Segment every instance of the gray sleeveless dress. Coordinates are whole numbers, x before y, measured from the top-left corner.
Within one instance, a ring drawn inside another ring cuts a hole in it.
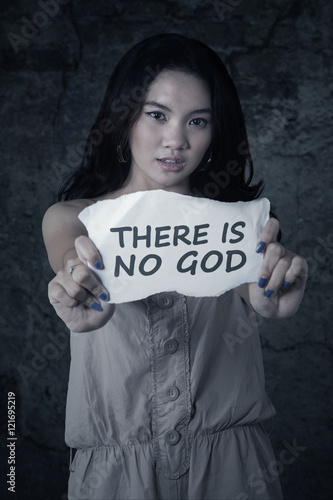
[[[158,294],[143,300],[116,306],[115,313],[106,326],[93,332],[71,333],[71,365],[66,414],[66,443],[76,451],[70,466],[68,499],[103,500],[282,500],[279,478],[270,471],[275,460],[268,436],[262,425],[264,421],[273,417],[275,411],[265,392],[260,342],[252,311],[235,292],[231,291],[219,297],[202,298],[186,297],[175,292]]]

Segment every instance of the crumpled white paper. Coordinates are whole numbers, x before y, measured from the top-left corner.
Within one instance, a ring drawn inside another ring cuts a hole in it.
[[[116,199],[99,201],[83,210],[78,217],[86,226],[90,238],[98,249],[103,260],[104,270],[95,271],[110,294],[111,303],[132,302],[163,291],[176,291],[187,296],[217,296],[243,283],[256,281],[263,257],[255,252],[258,237],[261,230],[269,218],[270,202],[265,198],[247,202],[227,203],[169,192],[162,190],[152,190],[123,195]]]

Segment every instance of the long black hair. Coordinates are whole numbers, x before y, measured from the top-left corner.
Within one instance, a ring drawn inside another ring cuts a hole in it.
[[[164,70],[180,70],[197,76],[207,83],[210,91],[213,111],[213,138],[210,146],[197,168],[190,176],[190,187],[194,193],[200,193],[206,197],[223,201],[249,201],[258,197],[262,191],[263,181],[251,186],[253,175],[253,164],[249,148],[244,118],[237,92],[225,66],[215,52],[203,43],[179,34],[167,33],[152,36],[138,43],[123,56],[115,68],[110,78],[100,110],[89,134],[80,166],[60,188],[58,196],[59,200],[64,199],[93,198],[119,189],[127,178],[130,167],[130,153],[128,143],[129,131],[140,115],[148,89],[160,72]]]

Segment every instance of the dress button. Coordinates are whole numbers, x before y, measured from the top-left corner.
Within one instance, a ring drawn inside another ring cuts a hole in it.
[[[178,350],[178,342],[174,339],[168,339],[164,344],[164,351],[167,353],[171,354]]]
[[[175,430],[171,430],[165,433],[165,442],[170,445],[174,445],[178,443],[180,439],[180,434]]]
[[[166,395],[169,401],[173,401],[177,399],[178,398],[180,393],[179,389],[175,386],[171,386],[167,388],[165,392],[166,392]]]
[[[162,309],[166,309],[171,307],[173,303],[173,297],[167,294],[162,294],[157,297],[157,305]]]

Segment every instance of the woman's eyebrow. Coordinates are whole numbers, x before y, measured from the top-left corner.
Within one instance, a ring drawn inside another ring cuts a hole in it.
[[[171,112],[171,109],[166,106],[162,104],[157,102],[158,101],[147,101],[146,100],[145,105],[151,105],[157,107],[166,111]]]
[[[151,105],[159,108],[166,111],[171,112],[172,112],[172,110],[166,106],[156,101],[148,101],[144,103],[146,104],[144,105]],[[212,110],[209,108],[202,108],[190,112],[188,115],[199,114],[203,113],[207,113],[212,114]]]
[[[209,108],[201,108],[203,109],[198,109],[193,111],[189,113],[189,115],[196,114],[207,113],[212,114],[212,110]]]

